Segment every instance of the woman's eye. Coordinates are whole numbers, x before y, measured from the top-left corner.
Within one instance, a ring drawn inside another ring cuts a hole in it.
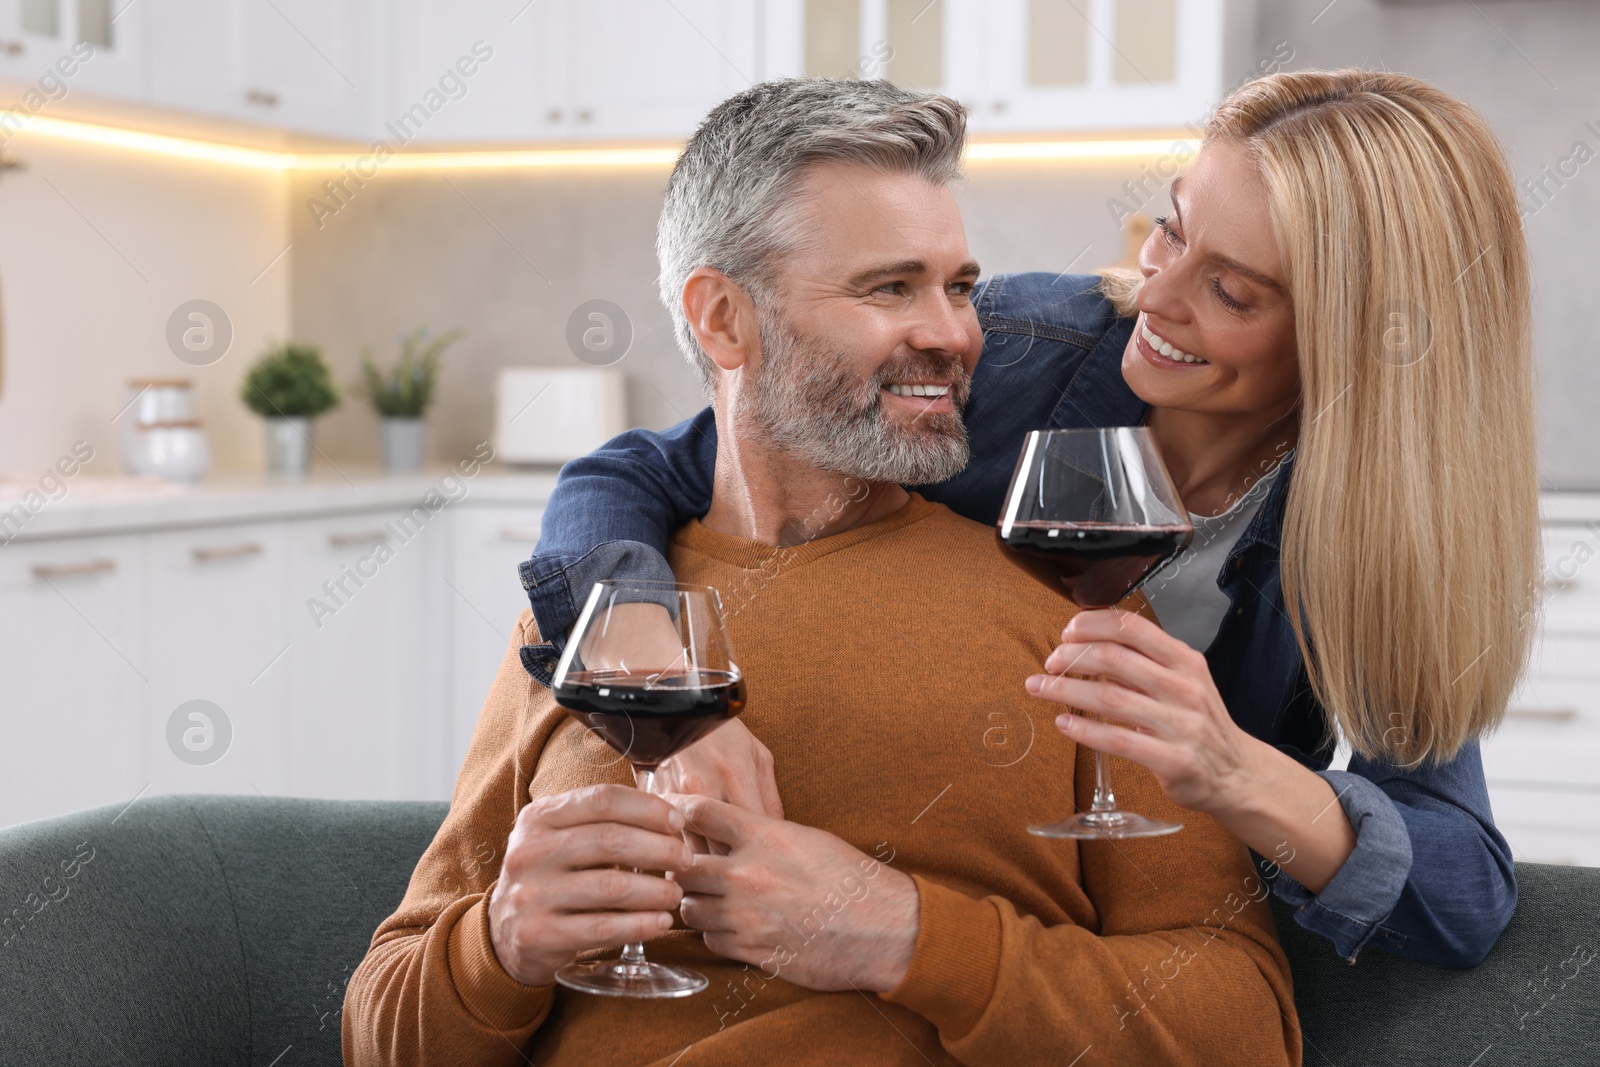
[[[1220,302],[1226,307],[1233,311],[1238,312],[1248,310],[1248,305],[1229,295],[1222,286],[1219,278],[1212,278],[1210,284],[1212,290]]]
[[[1181,244],[1181,239],[1169,223],[1166,215],[1155,217],[1154,222],[1165,238],[1170,244],[1177,245]]]

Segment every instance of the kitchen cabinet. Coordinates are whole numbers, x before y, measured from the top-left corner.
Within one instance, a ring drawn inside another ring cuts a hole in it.
[[[0,695],[0,826],[152,794],[202,792],[382,799],[447,799],[514,623],[527,604],[515,566],[530,553],[554,476],[476,474],[452,502],[426,495],[444,480],[425,474],[386,477],[353,489],[338,478],[294,484],[268,479],[238,490],[204,488],[140,500],[69,496],[47,505],[0,553],[0,677],[7,683]]]
[[[449,731],[438,686],[444,649],[439,624],[436,567],[446,524],[419,505],[415,516],[410,509],[357,514],[292,523],[288,652],[284,655],[290,678],[290,700],[285,710],[289,736],[295,739],[287,756],[287,786],[291,795],[387,799],[449,795],[437,756]]]
[[[142,0],[149,26],[150,77],[146,99],[151,103],[334,138],[367,139],[377,135],[388,74],[389,21],[379,0]]]
[[[539,535],[538,514],[523,506],[497,505],[469,507],[458,512],[454,529],[455,542],[448,570],[448,611],[455,636],[450,690],[452,733],[449,760],[452,781],[464,757],[483,704],[505,654],[513,628],[528,603],[516,566],[531,555]]]
[[[54,76],[70,93],[79,91],[131,98],[141,97],[145,91],[147,21],[138,0],[0,0],[0,76],[27,82],[49,94],[60,92],[39,80]]]
[[[971,133],[1067,133],[1106,130],[1170,129],[1201,121],[1233,82],[1264,68],[1253,58],[1256,0],[939,0],[768,0],[768,76],[803,74],[886,78],[907,88],[942,91],[968,105]]]
[[[284,522],[263,522],[149,533],[146,539],[147,588],[145,633],[149,646],[147,709],[143,734],[148,749],[146,777],[155,793],[283,793],[288,785],[284,770],[290,732],[284,717],[290,706],[285,657],[285,594],[289,568]],[[169,722],[178,716],[178,745],[191,759],[172,758]],[[180,712],[194,700],[216,706]]]
[[[686,138],[715,104],[762,79],[757,60],[757,4],[741,0],[563,0],[551,9],[566,21],[561,30],[567,46],[571,92],[566,133],[571,137],[645,139]]]
[[[1520,860],[1600,865],[1600,531],[1600,501],[1581,502],[1564,504],[1573,521],[1547,521],[1544,528],[1545,602],[1533,660],[1510,704],[1503,726],[1483,744],[1484,764],[1496,820]],[[1576,521],[1584,506],[1591,506],[1592,519]]]
[[[145,598],[144,542],[138,537],[100,536],[31,543],[15,541],[0,549],[0,676],[4,683],[0,696],[0,825],[131,799],[145,782],[140,776],[147,739],[146,712],[150,666],[142,615]]]
[[[33,82],[80,38],[95,42],[93,59],[79,64],[71,88],[340,140],[425,145],[683,139],[715,103],[759,80],[807,74],[889,79],[905,87],[944,91],[968,105],[973,133],[1030,134],[1173,128],[1200,121],[1234,81],[1286,63],[1293,51],[1253,57],[1256,0],[662,0],[486,0],[470,5],[426,0],[0,0],[0,75]]]
[[[566,53],[549,0],[492,0],[471,5],[450,4],[440,0],[398,0],[392,10],[395,61],[384,107],[382,139],[392,147],[413,141],[424,144],[461,143],[538,139],[563,132],[567,104]]]
[[[451,84],[435,98],[441,103],[416,132],[409,125],[401,132],[421,143],[685,138],[715,103],[758,80],[758,4],[737,0],[507,0],[465,11],[442,0],[406,0],[396,10],[396,76],[389,106],[392,115],[406,115],[447,77]],[[449,79],[450,70],[475,68],[471,75]]]

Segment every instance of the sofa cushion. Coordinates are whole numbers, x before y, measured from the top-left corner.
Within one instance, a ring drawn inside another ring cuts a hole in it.
[[[95,809],[0,831],[0,894],[0,977],[0,1065],[250,1065],[258,1067],[341,1064],[340,1026],[345,982],[364,955],[377,924],[397,907],[416,862],[447,813],[444,803],[326,801],[255,797],[144,797],[128,807]],[[1280,934],[1292,964],[1308,1065],[1391,1063],[1461,1067],[1600,1063],[1600,869],[1518,864],[1520,903],[1513,921],[1483,966],[1454,972],[1367,951],[1353,967],[1339,959],[1324,940],[1297,927],[1287,907],[1274,903]]]
[[[345,981],[364,955],[376,926],[398,905],[415,864],[447,812],[444,803],[352,802],[250,797],[192,796],[139,798],[132,806],[94,809],[0,831],[0,891],[14,925],[1,931],[0,1000],[0,1063],[39,1065],[290,1065],[342,1063],[339,1031]]]
[[[1519,902],[1513,919],[1483,964],[1471,970],[1448,970],[1368,949],[1353,966],[1337,957],[1326,940],[1297,926],[1289,908],[1273,898],[1280,938],[1293,968],[1296,1001],[1303,1027],[1306,1065],[1400,1063],[1422,1067],[1504,1067],[1515,1064],[1600,1064],[1600,869],[1517,863]]]

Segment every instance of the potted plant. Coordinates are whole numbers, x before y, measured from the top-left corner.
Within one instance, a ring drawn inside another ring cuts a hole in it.
[[[462,331],[452,330],[430,339],[426,327],[419,327],[402,339],[400,359],[396,365],[386,371],[377,367],[365,346],[362,351],[363,390],[382,419],[382,451],[385,468],[392,471],[416,470],[422,466],[424,451],[424,417],[434,394],[441,353],[460,336]]]
[[[339,404],[338,390],[319,349],[305,344],[287,343],[267,350],[249,370],[241,387],[240,395],[248,407],[264,418],[269,469],[276,473],[301,474],[307,470],[311,445],[311,420]]]

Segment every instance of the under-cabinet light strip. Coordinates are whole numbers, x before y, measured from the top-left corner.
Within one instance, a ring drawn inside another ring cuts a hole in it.
[[[344,166],[404,170],[467,169],[508,169],[671,166],[681,149],[677,146],[611,147],[606,148],[492,149],[467,151],[374,149],[366,151],[300,153],[276,151],[35,115],[11,136],[32,134],[150,154],[269,171],[329,171]],[[1043,161],[1147,158],[1179,153],[1193,154],[1196,142],[1182,137],[1174,139],[1123,139],[1015,141],[979,141],[968,144],[966,155],[969,162],[1014,161]]]

